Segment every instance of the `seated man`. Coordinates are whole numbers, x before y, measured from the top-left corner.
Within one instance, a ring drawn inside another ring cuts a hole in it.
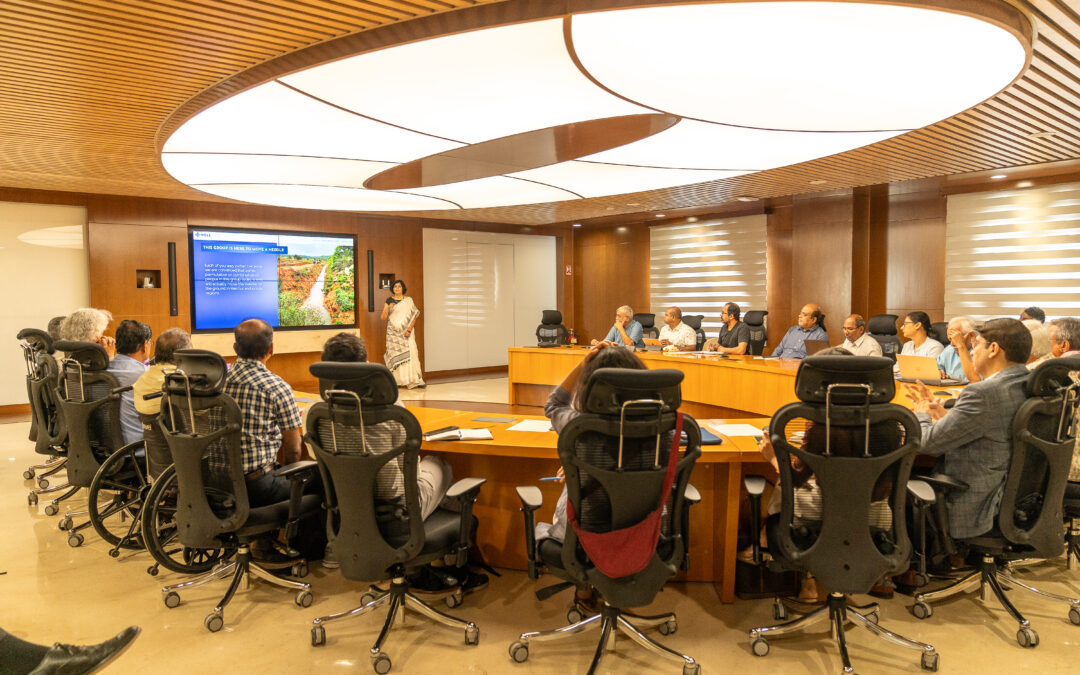
[[[1021,321],[1033,319],[1041,323],[1045,323],[1046,316],[1044,311],[1040,308],[1036,306],[1031,306],[1022,311],[1020,318]]]
[[[970,317],[960,316],[950,320],[947,325],[947,336],[950,343],[936,358],[938,368],[942,378],[950,378],[964,382],[977,382],[980,378],[975,370],[971,357],[970,352],[975,337],[974,324]]]
[[[736,303],[728,302],[724,306],[720,316],[724,324],[720,329],[717,343],[706,343],[705,351],[715,351],[726,354],[739,355],[747,354],[750,335],[750,329],[744,322],[740,321],[741,309]]]
[[[153,333],[147,324],[131,320],[124,320],[117,326],[115,341],[117,354],[110,361],[107,371],[113,374],[121,387],[132,386],[147,369],[145,362],[149,359],[150,341]],[[120,406],[120,421],[124,443],[128,444],[141,440],[143,436],[143,429],[136,413],[133,390],[122,392]]]
[[[1080,353],[1080,319],[1072,317],[1063,317],[1051,321],[1049,325],[1049,333],[1051,344],[1051,352],[1055,358],[1075,355]]]
[[[858,314],[852,314],[847,317],[842,325],[842,330],[845,336],[845,340],[841,347],[853,355],[862,356],[882,356],[881,346],[873,337],[867,334],[865,318]]]
[[[922,454],[941,457],[939,467],[943,473],[968,485],[968,490],[950,491],[946,497],[950,535],[958,539],[976,537],[989,531],[995,526],[1011,455],[1012,423],[1017,410],[1025,400],[1024,385],[1029,372],[1025,365],[1031,350],[1031,335],[1027,328],[1017,319],[999,318],[986,322],[977,328],[972,357],[976,369],[982,380],[964,388],[952,409],[945,410],[940,401],[921,382],[909,388],[909,396],[922,427]]]
[[[133,384],[134,407],[137,414],[156,416],[160,411],[162,398],[157,397],[146,400],[144,396],[162,391],[165,375],[176,368],[174,353],[178,350],[191,348],[192,344],[189,333],[179,328],[172,328],[163,332],[155,342],[153,363]],[[148,443],[147,454],[150,475],[156,477],[172,462],[171,455],[158,456]]]
[[[1051,349],[1051,344],[1049,334],[1049,328],[1046,324],[1034,319],[1027,319],[1021,321],[1028,329],[1032,336],[1032,351],[1027,364],[1028,370],[1033,370],[1039,365],[1047,360],[1054,358]]]
[[[811,303],[805,305],[799,313],[796,325],[790,328],[772,353],[772,357],[801,359],[807,356],[805,344],[805,340],[829,340],[828,335],[823,326],[824,316],[818,305]]]
[[[673,306],[666,309],[664,317],[664,326],[660,329],[659,336],[661,347],[674,346],[680,351],[695,351],[697,344],[697,335],[694,329],[682,322],[682,312],[680,308]]]
[[[633,320],[633,310],[629,305],[618,307],[614,324],[603,340],[613,344],[631,348],[644,348],[643,333],[643,328],[639,322]],[[597,345],[600,341],[593,339],[590,344]]]

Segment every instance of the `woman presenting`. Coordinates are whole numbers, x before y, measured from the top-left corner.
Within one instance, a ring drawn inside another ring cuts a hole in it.
[[[413,388],[427,386],[423,380],[414,333],[414,326],[420,312],[411,298],[405,295],[407,288],[403,281],[397,279],[392,285],[392,296],[387,298],[380,319],[387,320],[386,343],[384,359],[387,366],[392,372],[398,385]]]

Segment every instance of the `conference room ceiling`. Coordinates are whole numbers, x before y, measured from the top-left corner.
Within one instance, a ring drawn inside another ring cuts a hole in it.
[[[0,9],[0,186],[21,188],[208,201],[226,201],[182,185],[166,173],[159,158],[160,144],[180,111],[201,107],[226,92],[279,74],[273,65],[333,54],[333,46],[358,33],[400,42],[478,25],[474,21],[506,23],[551,14],[552,4],[571,10],[628,5],[625,0],[383,0],[246,0],[179,2],[7,0]],[[1015,1],[1036,29],[1030,68],[1020,79],[987,102],[931,126],[842,154],[748,175],[645,192],[543,204],[422,212],[425,218],[538,225],[661,211],[690,212],[730,206],[736,196],[774,197],[937,176],[1003,169],[1080,158],[1080,12],[1068,0]],[[942,0],[938,5],[963,7],[964,1]]]

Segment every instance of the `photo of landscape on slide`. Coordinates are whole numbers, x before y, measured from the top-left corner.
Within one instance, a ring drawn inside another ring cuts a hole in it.
[[[281,255],[277,261],[278,285],[278,326],[354,325],[354,248],[349,246],[336,246],[329,256]]]

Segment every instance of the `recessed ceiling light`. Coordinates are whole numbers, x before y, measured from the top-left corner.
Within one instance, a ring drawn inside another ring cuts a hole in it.
[[[1029,180],[1025,180],[1020,182],[1016,184],[1016,187],[1021,188],[1026,188],[1031,187],[1033,186],[1033,182]]]
[[[735,200],[741,202],[751,202],[759,200],[759,197],[746,195],[742,195],[734,197]]]
[[[616,232],[620,233],[624,233],[627,232],[628,228],[624,226],[621,226],[616,228]]]
[[[573,227],[580,227],[583,225],[580,223],[575,223],[574,222]]]
[[[659,214],[655,214],[656,219],[657,218],[661,218],[665,217],[665,214],[661,213],[657,213]]]
[[[634,202],[630,202],[632,203],[627,203],[627,206],[635,207],[640,205],[640,203]]]
[[[825,184],[827,181],[823,179],[816,179],[809,181],[810,186],[811,185],[818,185]]]
[[[1005,174],[995,174],[990,177],[991,179],[995,179],[995,180],[999,179],[1003,179],[1007,177],[1007,175]]]
[[[699,221],[698,220],[698,218],[693,216],[687,218],[687,222],[692,223]]]
[[[606,207],[607,212],[608,211],[611,211],[615,210],[615,207],[613,206],[610,206]]]

